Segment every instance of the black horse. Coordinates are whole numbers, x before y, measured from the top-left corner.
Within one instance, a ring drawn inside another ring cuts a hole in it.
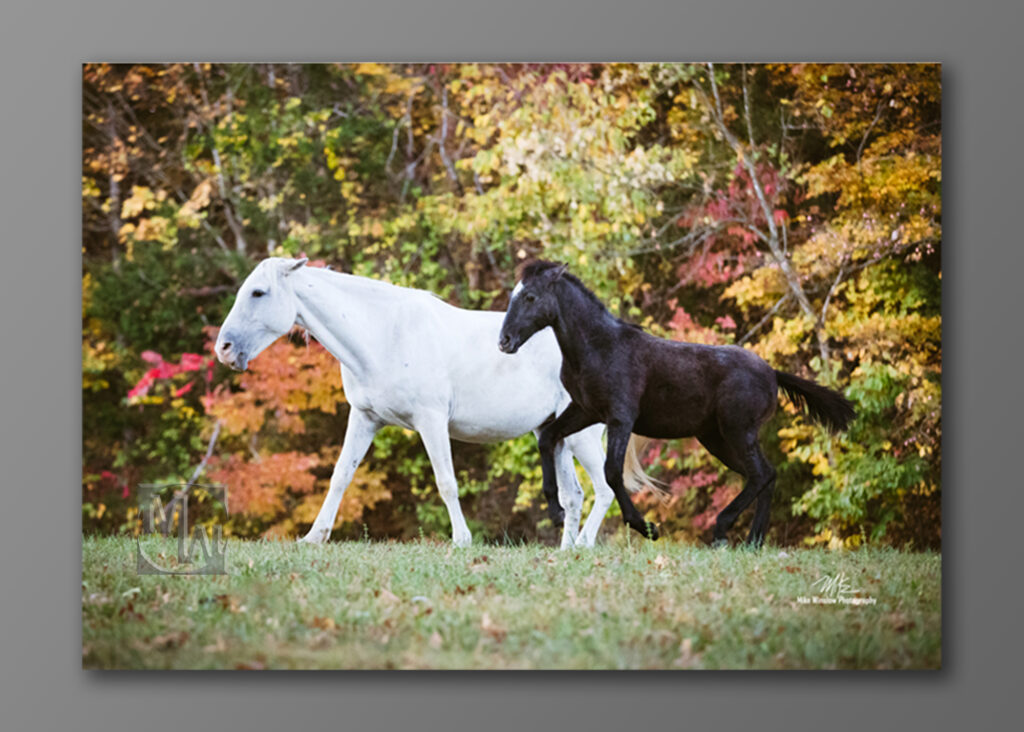
[[[780,387],[795,404],[805,409],[813,419],[833,431],[843,431],[854,416],[852,404],[839,393],[805,379],[773,369],[756,354],[735,346],[712,346],[659,339],[611,315],[594,294],[560,264],[538,261],[527,266],[513,295],[501,329],[499,349],[514,354],[536,331],[551,325],[563,355],[561,378],[573,401],[540,435],[544,493],[550,505],[557,500],[553,450],[559,440],[592,424],[606,422],[608,442],[604,475],[616,496],[626,525],[655,540],[658,530],[645,521],[626,493],[623,480],[623,463],[631,432],[650,438],[696,437],[714,456],[746,479],[742,492],[717,515],[713,543],[724,544],[727,531],[756,497],[757,503],[748,542],[756,546],[762,544],[768,523],[776,473],[761,449],[758,432],[774,412]]]

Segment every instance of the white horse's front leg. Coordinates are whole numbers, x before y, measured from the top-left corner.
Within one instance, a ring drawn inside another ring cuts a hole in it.
[[[561,549],[569,549],[575,546],[580,525],[583,497],[583,491],[576,474],[572,455],[564,441],[555,445],[554,455],[559,502],[564,512],[564,519]]]
[[[342,450],[333,472],[328,493],[313,525],[307,535],[298,541],[308,543],[323,543],[327,541],[333,528],[337,513],[345,491],[380,426],[378,422],[363,412],[353,408],[350,413]]]
[[[446,416],[437,416],[416,424],[431,462],[439,492],[448,510],[453,533],[453,543],[460,548],[471,545],[472,536],[464,519],[459,502],[458,487],[453,466],[447,420]]]
[[[592,481],[595,493],[595,502],[580,534],[577,544],[586,547],[594,546],[603,518],[614,500],[614,493],[608,484],[604,474],[604,452],[601,445],[601,433],[604,425],[594,425],[566,438],[565,443],[568,449],[578,459]]]

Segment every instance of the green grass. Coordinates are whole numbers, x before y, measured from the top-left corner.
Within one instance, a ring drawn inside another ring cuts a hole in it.
[[[395,543],[349,542],[316,547],[289,543],[229,541],[227,552],[229,576],[140,576],[135,572],[134,539],[89,537],[83,541],[82,623],[83,665],[87,668],[416,668],[450,669],[907,668],[938,668],[941,664],[941,555],[872,549],[858,551],[709,549],[662,542],[620,541],[594,549],[563,552],[541,545],[453,547],[435,542]],[[842,572],[861,597],[874,598],[874,605],[802,605],[797,598],[823,594],[814,581]]]

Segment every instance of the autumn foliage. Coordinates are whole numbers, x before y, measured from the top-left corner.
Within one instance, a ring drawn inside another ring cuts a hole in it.
[[[298,331],[277,341],[238,375],[213,362],[210,344],[242,278],[262,256],[303,254],[349,272],[430,290],[465,308],[503,309],[518,264],[534,256],[565,261],[618,314],[666,338],[749,347],[775,366],[840,388],[856,405],[859,417],[845,436],[829,437],[784,403],[765,430],[765,443],[779,469],[773,541],[838,546],[879,543],[937,546],[941,540],[941,82],[939,66],[926,64],[529,64],[348,65],[86,64],[83,73],[83,511],[88,531],[129,530],[137,482],[187,480],[216,439],[202,479],[230,485],[231,532],[294,537],[312,523],[336,460],[347,413],[338,365],[321,346]],[[417,436],[392,427],[381,432],[342,504],[337,536],[447,534],[447,522]],[[534,441],[529,436],[500,446],[454,446],[466,514],[485,537],[551,537],[538,508],[539,472]],[[643,507],[675,536],[699,539],[740,483],[690,439],[651,446],[649,471],[668,486],[668,497],[641,496]]]

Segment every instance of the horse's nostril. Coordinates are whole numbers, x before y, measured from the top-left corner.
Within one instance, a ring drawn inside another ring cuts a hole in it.
[[[229,351],[232,345],[230,342],[225,342],[221,344],[221,350],[225,352]]]

